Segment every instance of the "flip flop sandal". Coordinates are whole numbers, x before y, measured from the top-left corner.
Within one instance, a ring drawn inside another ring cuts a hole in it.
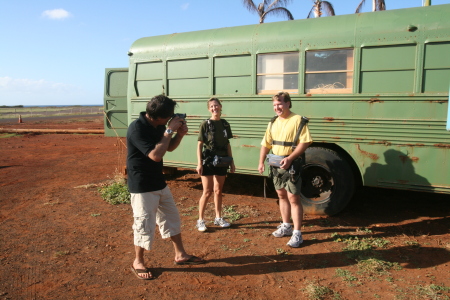
[[[153,277],[145,278],[138,275],[144,273],[149,273],[150,271],[150,269],[149,268],[143,269],[135,269],[132,265],[130,268],[133,273],[137,278],[138,276],[138,279],[143,280],[149,280],[153,279]]]
[[[193,265],[204,264],[206,261],[195,256],[193,256],[188,259],[189,260],[183,261],[178,261],[180,262],[174,261],[174,264],[179,265]]]

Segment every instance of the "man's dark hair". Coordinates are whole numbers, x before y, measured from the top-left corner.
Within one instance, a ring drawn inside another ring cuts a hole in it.
[[[154,96],[147,104],[146,108],[146,112],[149,117],[155,120],[158,118],[162,118],[162,119],[170,117],[174,114],[175,106],[177,105],[175,101],[171,99],[164,95],[157,95],[159,96]]]
[[[292,102],[289,93],[285,92],[279,92],[273,96],[272,99],[273,100],[281,100],[286,103],[289,102],[289,108],[292,108]]]

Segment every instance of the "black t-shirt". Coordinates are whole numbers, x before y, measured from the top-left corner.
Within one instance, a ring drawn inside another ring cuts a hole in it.
[[[149,158],[148,155],[160,141],[164,135],[165,127],[164,125],[160,125],[155,128],[145,120],[145,112],[141,112],[139,118],[131,123],[128,128],[127,135],[127,161],[128,183],[128,188],[131,193],[142,193],[155,191],[163,189],[166,187],[166,182],[162,170],[164,161],[156,162]]]

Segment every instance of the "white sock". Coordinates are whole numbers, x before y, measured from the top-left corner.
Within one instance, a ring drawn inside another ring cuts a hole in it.
[[[290,223],[283,223],[284,226],[290,227],[293,225]]]
[[[299,230],[293,230],[293,233],[296,233],[301,234],[301,231]]]

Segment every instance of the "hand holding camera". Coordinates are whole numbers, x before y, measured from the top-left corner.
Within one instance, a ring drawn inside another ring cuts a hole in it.
[[[181,113],[177,113],[175,114],[174,114],[168,125],[171,129],[177,132],[177,134],[184,135],[188,132],[188,129],[185,118],[186,118],[186,114]]]

